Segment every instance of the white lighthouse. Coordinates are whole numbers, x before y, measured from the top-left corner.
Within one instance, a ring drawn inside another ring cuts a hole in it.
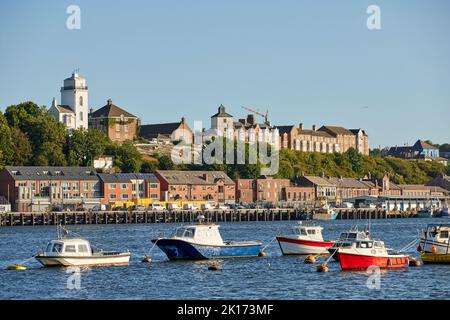
[[[73,72],[71,77],[65,79],[60,91],[61,93],[61,105],[57,104],[55,98],[52,104],[50,111],[58,121],[64,123],[68,129],[77,129],[79,128],[88,129],[88,88],[86,84],[86,80],[79,75],[78,72]]]

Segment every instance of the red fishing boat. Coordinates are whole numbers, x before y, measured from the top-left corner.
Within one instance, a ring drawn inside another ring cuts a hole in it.
[[[363,241],[354,241],[350,247],[340,247],[335,254],[337,253],[342,270],[364,270],[374,266],[384,269],[404,268],[408,266],[409,262],[409,256],[404,254],[398,253],[386,248],[383,241],[373,240],[365,240]]]

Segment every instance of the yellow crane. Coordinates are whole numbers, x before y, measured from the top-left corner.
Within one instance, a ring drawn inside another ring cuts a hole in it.
[[[254,109],[243,106],[242,107],[242,108],[248,111],[260,116],[264,118],[264,122],[267,124],[269,124],[268,117],[268,109],[265,114],[262,113]]]

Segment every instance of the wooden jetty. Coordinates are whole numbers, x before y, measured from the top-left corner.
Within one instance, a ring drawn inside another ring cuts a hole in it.
[[[192,223],[197,221],[197,218],[200,213],[204,215],[206,221],[217,222],[268,221],[280,221],[303,220],[306,215],[313,217],[314,211],[307,211],[289,208],[279,208],[275,209],[247,209],[191,211],[191,210],[116,211],[77,212],[33,212],[19,213],[17,212],[0,214],[0,226],[30,226],[55,225],[59,224],[66,225],[114,224],[123,224],[164,223]],[[337,220],[344,220],[367,219],[378,219],[401,218],[413,217],[415,213],[399,212],[388,212],[383,209],[345,209],[337,208],[338,213]]]

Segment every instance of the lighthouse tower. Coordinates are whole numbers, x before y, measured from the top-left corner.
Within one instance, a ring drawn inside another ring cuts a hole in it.
[[[88,88],[86,84],[86,80],[79,75],[77,71],[72,73],[71,77],[65,79],[63,86],[60,91],[61,93],[61,105],[70,108],[73,112],[74,123],[72,124],[73,128],[79,128],[88,129]]]

